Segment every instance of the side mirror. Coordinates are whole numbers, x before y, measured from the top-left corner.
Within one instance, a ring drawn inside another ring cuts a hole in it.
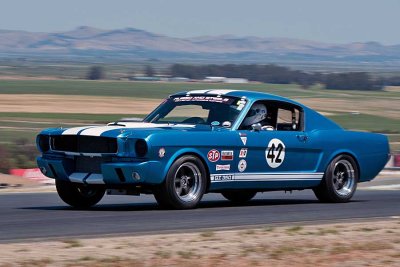
[[[263,126],[259,123],[256,123],[251,125],[253,131],[261,131],[262,127]]]

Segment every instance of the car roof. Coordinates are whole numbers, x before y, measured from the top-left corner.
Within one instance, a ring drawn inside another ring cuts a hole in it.
[[[216,95],[225,96],[229,96],[241,98],[246,98],[252,101],[263,100],[269,100],[282,101],[294,104],[299,106],[304,107],[303,105],[295,101],[291,100],[287,98],[272,94],[254,91],[239,90],[219,89],[205,89],[201,90],[197,90],[185,91],[181,92],[171,95],[173,97],[177,96],[196,95],[209,95],[211,96]]]

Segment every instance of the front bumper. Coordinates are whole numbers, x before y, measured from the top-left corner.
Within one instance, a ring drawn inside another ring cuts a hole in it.
[[[44,175],[51,178],[64,180],[82,184],[119,185],[158,184],[162,183],[164,177],[162,177],[162,167],[160,162],[156,161],[128,162],[112,162],[102,163],[100,167],[101,171],[91,172],[79,172],[75,171],[75,164],[74,159],[66,158],[52,158],[38,157],[37,162],[38,166]]]

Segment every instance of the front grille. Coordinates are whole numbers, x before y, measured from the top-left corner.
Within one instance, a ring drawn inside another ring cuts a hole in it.
[[[117,153],[118,147],[117,143],[117,139],[113,138],[106,137],[88,136],[66,135],[62,135],[58,136],[51,136],[51,145],[53,150],[60,151],[70,152],[89,153]]]
[[[101,164],[107,162],[106,158],[100,157],[95,157],[77,156],[79,157],[75,157],[75,172],[90,173],[101,173]]]

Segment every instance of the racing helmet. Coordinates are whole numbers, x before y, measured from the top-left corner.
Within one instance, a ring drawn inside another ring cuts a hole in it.
[[[243,122],[243,126],[249,126],[256,123],[260,122],[266,118],[267,113],[267,109],[265,105],[263,104],[254,104],[251,108],[246,116],[246,117]]]

